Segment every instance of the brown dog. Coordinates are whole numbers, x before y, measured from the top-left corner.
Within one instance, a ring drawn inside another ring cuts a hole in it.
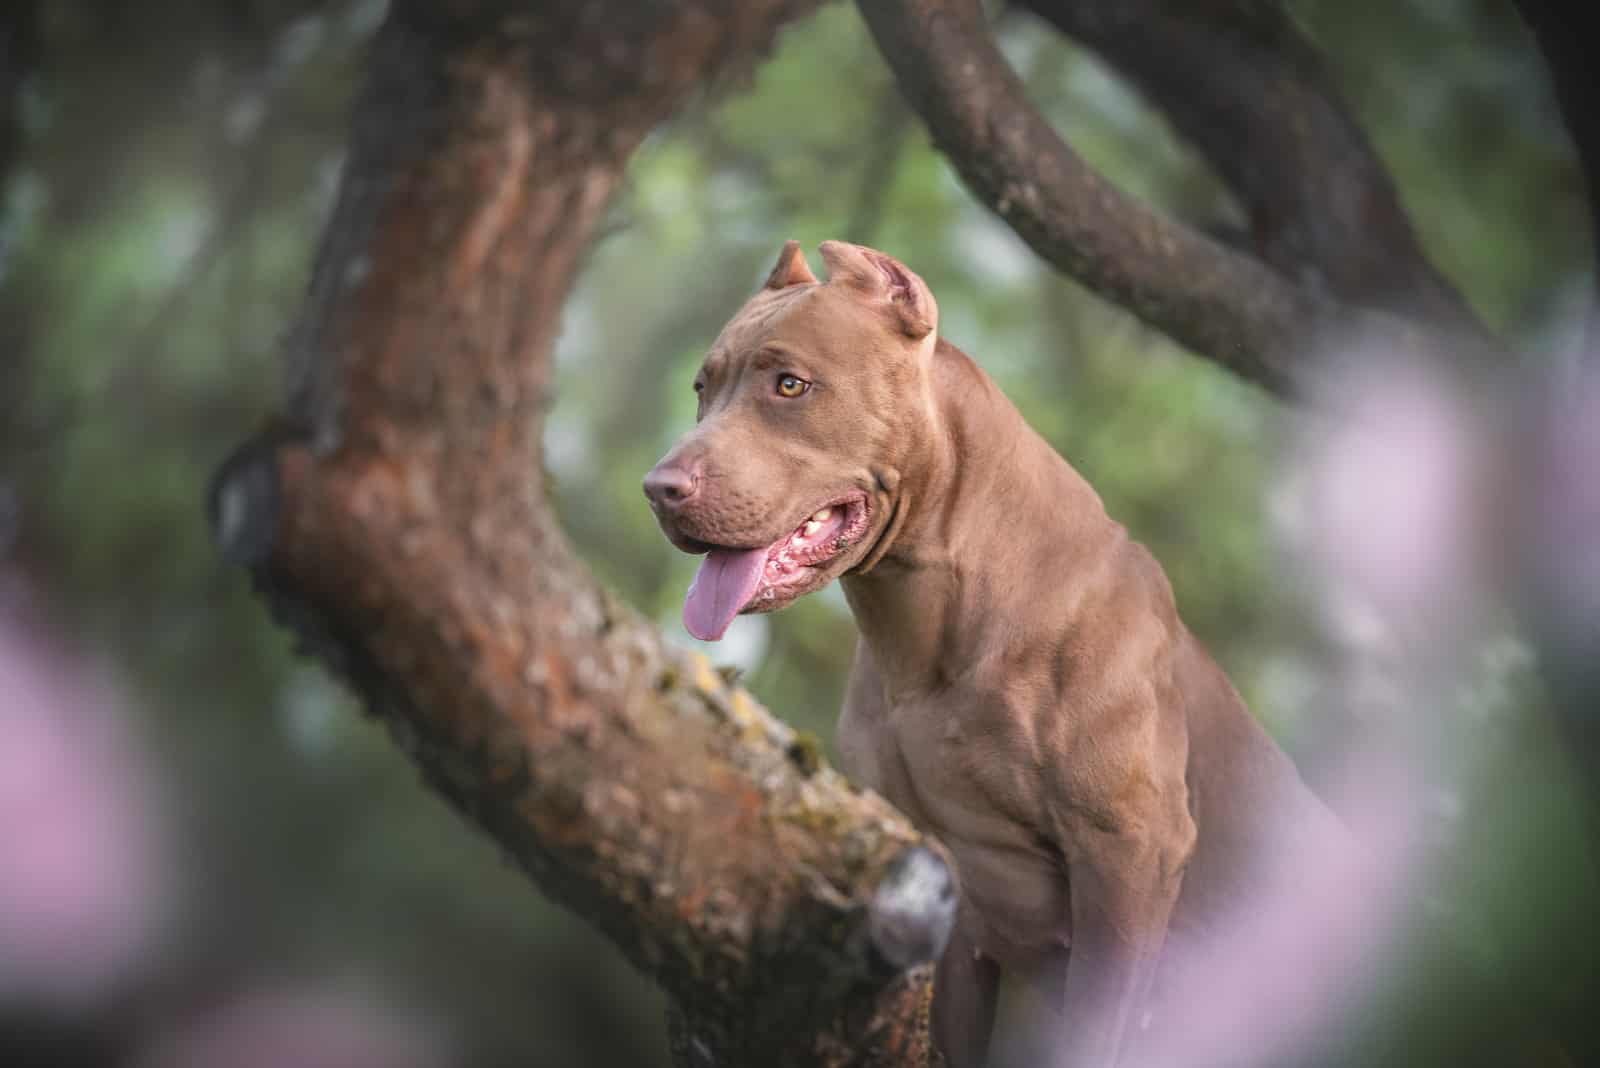
[[[737,613],[772,611],[840,576],[862,635],[837,738],[846,772],[881,793],[950,848],[962,889],[961,917],[936,979],[934,1031],[953,1065],[984,1060],[1001,972],[1050,993],[1063,1018],[1058,1064],[1111,1066],[1141,1015],[1168,929],[1201,935],[1251,878],[1268,838],[1316,840],[1333,822],[1179,618],[1163,570],[1104,510],[1093,490],[1036,434],[976,363],[937,336],[937,304],[922,280],[887,254],[834,241],[820,246],[831,276],[820,284],[790,241],[763,289],[722,330],[697,377],[698,423],[647,476],[644,488],[668,538],[683,551],[707,555],[685,601],[684,623],[700,639],[718,639]]]

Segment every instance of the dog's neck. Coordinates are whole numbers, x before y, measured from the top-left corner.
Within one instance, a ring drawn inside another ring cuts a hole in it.
[[[1060,572],[1111,525],[1094,491],[1027,423],[1001,390],[966,354],[940,340],[931,376],[933,425],[907,435],[926,450],[903,463],[894,498],[893,534],[876,566],[843,579],[845,593],[859,627],[892,694],[913,694],[944,686],[956,674],[1007,643],[1008,624],[1021,600],[1049,595]],[[1060,536],[1042,541],[1015,538],[1017,527],[1057,530]]]

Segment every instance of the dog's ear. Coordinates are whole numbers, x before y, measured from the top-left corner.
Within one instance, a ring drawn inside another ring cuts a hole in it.
[[[766,288],[776,290],[799,284],[813,284],[819,282],[810,269],[798,241],[789,239],[785,244],[772,271],[765,284]]]
[[[937,304],[924,281],[903,264],[885,253],[840,241],[824,241],[819,249],[829,271],[829,283],[841,282],[858,290],[869,300],[881,301],[894,313],[898,327],[909,338],[920,340],[936,330],[938,314]]]

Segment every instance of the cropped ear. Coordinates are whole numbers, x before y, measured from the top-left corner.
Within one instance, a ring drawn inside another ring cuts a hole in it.
[[[799,284],[813,284],[819,282],[811,271],[798,241],[789,239],[785,244],[774,267],[765,284],[766,288],[776,290]]]
[[[891,256],[873,249],[838,241],[824,241],[819,249],[829,271],[829,283],[841,282],[859,291],[866,300],[880,302],[893,312],[897,327],[909,338],[919,340],[936,330],[938,315],[937,305],[929,289],[920,277]]]

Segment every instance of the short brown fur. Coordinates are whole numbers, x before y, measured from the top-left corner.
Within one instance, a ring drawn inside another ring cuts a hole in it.
[[[866,493],[872,522],[865,536],[820,570],[812,589],[838,576],[862,633],[837,736],[843,766],[945,842],[956,859],[963,897],[956,934],[939,968],[934,1007],[935,1036],[954,1066],[983,1063],[1002,974],[1046,991],[1067,1022],[1053,1040],[1058,1065],[1114,1065],[1144,1006],[1169,928],[1198,934],[1251,884],[1275,835],[1311,842],[1342,837],[1336,823],[1247,710],[1220,669],[1182,624],[1161,566],[1108,515],[1091,487],[1036,433],[978,365],[935,333],[938,307],[923,280],[883,253],[831,241],[822,246],[830,279],[818,284],[791,241],[767,284],[722,331],[705,363],[700,419],[656,469],[692,465],[704,483],[693,505],[660,519],[674,542],[748,547],[770,542],[844,491]],[[803,404],[775,402],[767,379],[787,370],[816,383]]]

